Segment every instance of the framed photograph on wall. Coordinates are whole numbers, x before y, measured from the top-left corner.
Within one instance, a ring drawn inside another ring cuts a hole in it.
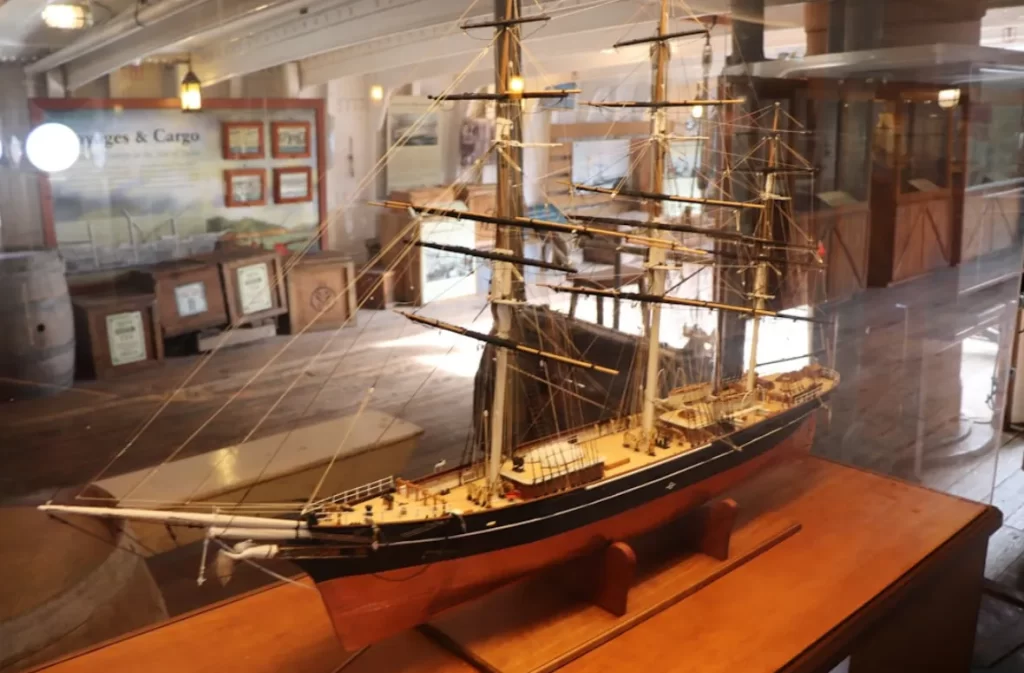
[[[271,153],[274,158],[307,158],[311,156],[311,126],[310,122],[294,121],[271,122]]]
[[[264,205],[266,201],[265,169],[230,169],[224,171],[225,185],[225,206],[230,207],[246,207]]]
[[[264,126],[262,122],[222,122],[222,132],[223,158],[231,160],[258,159],[265,157],[264,133]]]
[[[294,203],[311,201],[313,197],[313,183],[311,167],[301,167],[274,168],[273,173],[273,190],[275,203]]]

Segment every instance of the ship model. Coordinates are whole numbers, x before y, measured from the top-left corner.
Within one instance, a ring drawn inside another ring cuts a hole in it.
[[[207,529],[206,540],[220,544],[217,562],[223,575],[234,562],[285,558],[303,569],[315,583],[343,646],[352,651],[428,620],[432,615],[524,576],[663,526],[780,459],[810,449],[817,413],[839,382],[835,371],[815,361],[797,370],[759,376],[757,356],[761,322],[778,319],[817,322],[817,318],[769,310],[771,269],[820,265],[820,253],[815,245],[778,241],[776,215],[785,204],[785,175],[813,169],[805,162],[787,165],[781,161],[780,110],[774,105],[760,164],[743,169],[761,184],[753,200],[682,196],[662,193],[671,137],[667,113],[674,108],[724,108],[744,101],[708,97],[706,57],[704,83],[696,100],[671,101],[667,96],[670,41],[697,33],[710,37],[710,28],[671,33],[667,0],[661,0],[657,34],[627,43],[651,45],[652,95],[649,101],[594,104],[607,107],[648,109],[651,120],[651,191],[577,184],[572,188],[643,201],[648,215],[644,233],[625,231],[637,222],[601,216],[568,216],[564,222],[522,216],[520,103],[525,99],[574,95],[571,90],[524,91],[519,68],[519,28],[545,17],[520,15],[517,2],[509,1],[493,22],[472,24],[472,28],[493,27],[496,34],[496,92],[446,96],[445,100],[487,99],[496,104],[497,212],[487,214],[389,201],[379,205],[411,211],[418,218],[458,218],[496,225],[497,243],[490,252],[412,240],[408,242],[485,259],[491,268],[490,300],[494,328],[484,334],[408,311],[409,320],[484,342],[489,392],[481,451],[471,451],[468,462],[412,482],[390,477],[320,499],[314,491],[305,505],[287,514],[254,516],[252,510],[176,511],[46,503],[39,508],[50,513],[111,517]],[[514,340],[513,321],[526,307],[522,269],[527,266],[569,272],[564,265],[522,255],[525,231],[584,237],[604,237],[644,251],[647,281],[642,292],[578,288],[561,283],[547,284],[552,291],[609,297],[638,304],[644,309],[643,362],[637,362],[638,408],[517,446],[509,424],[515,419],[517,360],[534,360],[596,378],[628,375],[583,356]],[[709,309],[748,321],[751,346],[745,372],[732,379],[723,377],[720,350],[712,377],[663,391],[660,373],[660,324],[663,305]],[[747,264],[745,302],[709,301],[671,296],[666,289],[666,274],[678,264],[734,265]],[[719,227],[669,222],[661,210],[666,202],[692,204],[737,215],[718,218]],[[676,233],[709,241],[705,247],[683,246]],[[743,216],[757,218],[753,233],[742,233],[738,224]]]

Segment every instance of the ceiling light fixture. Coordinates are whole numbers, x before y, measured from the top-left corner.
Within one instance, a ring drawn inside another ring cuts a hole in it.
[[[60,3],[54,3],[42,8],[42,19],[47,27],[62,30],[76,30],[85,28],[92,25],[92,13],[89,6],[80,4]]]
[[[180,85],[179,94],[181,109],[184,112],[193,112],[202,110],[202,105],[201,82],[192,70],[190,63],[188,69]]]
[[[959,104],[961,93],[960,89],[957,88],[953,89],[943,89],[938,92],[938,105],[944,109],[951,109],[955,107]]]

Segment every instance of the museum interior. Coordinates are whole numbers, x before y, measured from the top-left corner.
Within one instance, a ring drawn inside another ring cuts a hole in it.
[[[1021,0],[0,0],[0,672],[472,673],[671,671],[691,673],[1024,673],[1024,375],[1024,23]]]

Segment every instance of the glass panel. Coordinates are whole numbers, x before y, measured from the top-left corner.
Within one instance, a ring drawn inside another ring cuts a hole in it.
[[[904,107],[905,121],[904,136],[906,140],[904,153],[902,157],[901,189],[903,193],[923,192],[946,187],[948,183],[949,158],[949,116],[935,101],[906,103]]]

